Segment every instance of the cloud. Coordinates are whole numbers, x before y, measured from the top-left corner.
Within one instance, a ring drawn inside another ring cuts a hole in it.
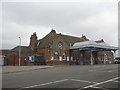
[[[25,25],[42,25],[46,26],[55,25],[59,26],[59,24],[63,25],[67,22],[68,23],[72,21],[74,21],[80,19],[85,19],[91,16],[93,16],[97,13],[101,12],[102,10],[106,10],[108,6],[111,9],[109,5],[106,4],[106,8],[101,2],[100,6],[97,2],[96,4],[94,3],[70,3],[72,2],[68,3],[38,3],[22,2],[20,3],[16,2],[14,3],[3,3],[3,18],[6,20],[15,21],[20,24]],[[100,8],[101,7],[103,8]]]
[[[17,45],[19,41],[18,37],[21,36],[22,40],[22,45],[29,45],[29,39],[30,35],[34,32],[38,32],[37,33],[39,39],[43,37],[47,34],[49,33],[51,28],[55,28],[58,33],[63,33],[72,35],[76,36],[80,36],[84,34],[89,38],[94,40],[103,38],[108,43],[116,46],[117,44],[117,18],[117,3],[109,2],[103,2],[105,3],[99,2],[90,2],[92,3],[84,2],[58,2],[60,3],[54,2],[4,2],[2,6],[3,24],[3,48],[11,48]]]
[[[3,38],[2,45],[4,47],[11,47],[12,48],[18,45],[19,45],[19,37],[21,37],[21,41],[22,45],[24,45],[28,46],[29,44],[30,36],[33,32],[37,32],[38,36],[38,40],[40,37],[41,39],[43,35],[44,37],[47,33],[49,29],[50,28],[46,28],[41,26],[23,26],[14,22],[8,22],[2,25],[6,25],[4,26],[3,27],[4,32],[3,30],[2,34],[2,40]],[[47,31],[47,32],[43,32],[46,31]]]

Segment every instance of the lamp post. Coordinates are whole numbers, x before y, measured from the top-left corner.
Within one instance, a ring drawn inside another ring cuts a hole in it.
[[[19,36],[19,67],[20,65],[21,57],[20,59],[21,55],[21,38]]]

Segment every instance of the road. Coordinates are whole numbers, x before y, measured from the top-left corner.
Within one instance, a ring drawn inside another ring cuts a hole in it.
[[[68,66],[70,65],[64,66],[56,66],[52,68],[42,69],[30,71],[20,72],[13,73],[3,74],[2,78],[3,84],[2,83],[3,88],[11,88],[17,90],[24,90],[29,89],[27,90],[34,88],[54,88],[61,88],[77,90],[84,90],[89,88],[91,90],[95,89],[100,90],[119,90],[118,84],[120,84],[120,82],[118,79],[120,78],[118,75],[118,65],[116,64],[112,64],[110,65],[74,65]]]

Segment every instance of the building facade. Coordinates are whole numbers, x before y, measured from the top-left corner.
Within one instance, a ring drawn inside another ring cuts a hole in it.
[[[21,65],[34,65],[34,60],[36,59],[31,60],[32,57],[41,56],[43,56],[46,64],[49,65],[66,64],[101,64],[109,64],[114,63],[114,53],[112,51],[117,50],[116,48],[114,49],[108,49],[110,50],[104,49],[100,49],[96,48],[96,51],[92,52],[92,54],[91,54],[91,50],[93,50],[89,47],[89,50],[85,50],[88,48],[87,46],[84,50],[84,48],[81,48],[81,46],[77,48],[74,48],[74,45],[76,45],[76,43],[80,43],[89,42],[90,40],[84,35],[80,36],[82,37],[78,37],[67,35],[65,35],[60,33],[56,33],[56,31],[52,29],[50,33],[49,33],[44,37],[42,39],[38,39],[36,33],[33,33],[30,37],[30,39],[29,46],[18,46],[14,48],[9,51],[9,54],[6,55],[6,65],[18,65],[19,61],[19,48],[21,48],[21,57],[20,55],[21,62],[20,60]],[[105,40],[101,40],[97,41],[94,42],[98,43],[103,43],[104,41]],[[93,56],[91,58],[91,55]],[[27,60],[26,62],[24,61]],[[91,61],[92,60],[94,61]]]
[[[109,49],[109,51],[106,47],[105,49],[100,48],[100,49],[98,48],[94,51],[92,53],[93,58],[92,56],[93,60],[94,59],[92,63],[91,60],[91,50],[79,50],[79,48],[77,49],[71,49],[74,45],[75,43],[90,42],[90,41],[86,36],[82,35],[82,37],[77,37],[66,35],[59,33],[58,35],[55,30],[51,30],[51,32],[41,39],[37,40],[36,39],[37,36],[36,33],[33,33],[33,35],[31,35],[30,39],[30,45],[28,46],[32,47],[30,48],[35,47],[34,49],[36,49],[38,53],[43,55],[45,59],[47,64],[109,64],[114,63],[114,52],[117,50],[116,46],[114,49]],[[100,44],[105,44],[104,40],[103,39],[101,40],[95,41],[95,43]],[[33,43],[32,40],[36,41],[36,42]],[[31,38],[32,38],[34,39],[31,40]],[[113,52],[111,51],[115,51]],[[34,44],[31,44],[32,43]],[[34,46],[35,45],[37,46]]]

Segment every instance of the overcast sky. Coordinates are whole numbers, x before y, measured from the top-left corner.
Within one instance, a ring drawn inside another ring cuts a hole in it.
[[[40,39],[42,38],[46,35],[51,31],[51,27],[55,29],[57,33],[61,33],[69,35],[81,37],[83,33],[87,38],[91,40],[97,40],[104,39],[105,42],[109,44],[114,46],[118,46],[118,2],[109,2],[109,0],[108,1],[108,2],[82,2],[3,2],[2,5],[2,48],[5,49],[11,49],[18,45],[19,43],[19,38],[17,37],[21,37],[22,46],[27,46],[29,45],[29,41],[30,35],[34,32],[36,32],[39,40]]]

